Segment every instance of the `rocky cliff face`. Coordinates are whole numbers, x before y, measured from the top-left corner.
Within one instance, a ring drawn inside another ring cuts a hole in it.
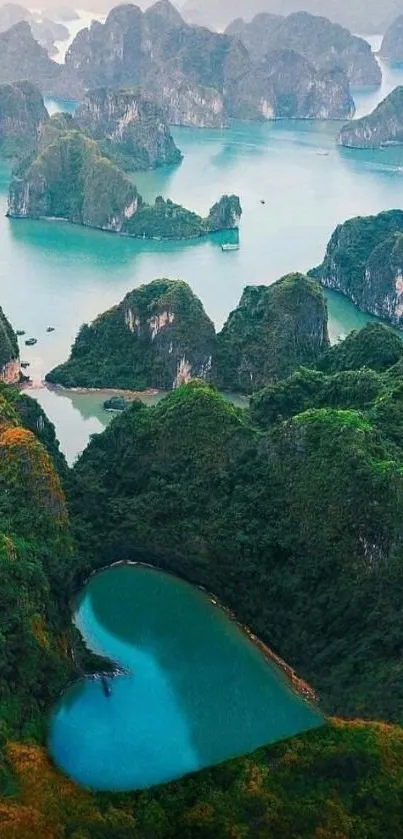
[[[380,51],[381,56],[392,63],[403,63],[403,15],[399,15],[391,24],[385,33],[381,46]]]
[[[389,145],[403,143],[403,87],[399,86],[392,91],[375,109],[371,114],[344,126],[339,136],[340,145],[359,148],[378,148]]]
[[[17,338],[11,326],[2,309],[0,307],[0,381],[5,382],[9,384],[13,384],[19,381],[21,373],[19,359],[19,351]]]
[[[0,35],[0,83],[9,83],[27,79],[38,87],[43,94],[64,95],[68,97],[80,97],[82,93],[82,85],[72,70],[51,60],[46,51],[34,38],[28,22],[22,21]]]
[[[396,325],[403,324],[403,211],[395,210],[374,216],[354,218],[337,227],[329,242],[323,263],[309,274],[317,279],[326,287],[338,290],[353,301],[361,310],[372,313]]]
[[[287,377],[297,366],[312,364],[328,346],[327,311],[325,300],[319,286],[301,274],[291,274],[270,286],[246,286],[238,307],[232,312],[217,339],[217,352],[213,362],[218,385],[223,389],[251,393],[278,379]]]
[[[253,60],[257,62],[262,61],[268,53],[274,50],[292,50],[303,56],[320,71],[339,70],[345,73],[352,86],[379,85],[382,78],[381,71],[369,44],[361,38],[352,35],[349,31],[325,18],[303,12],[298,12],[283,18],[269,14],[259,14],[249,23],[237,20],[227,28],[226,32],[241,38]]]
[[[215,330],[213,324],[206,314],[201,303],[186,283],[162,279],[143,286],[129,293],[118,306],[98,317],[90,326],[86,325],[82,327],[73,347],[70,359],[47,375],[47,380],[68,386],[115,387],[138,390],[150,388],[172,389],[194,378],[209,378],[215,344]]]
[[[146,204],[138,193],[132,181],[112,162],[101,154],[96,141],[89,139],[79,132],[68,127],[76,122],[63,113],[48,121],[41,132],[37,154],[23,161],[14,171],[9,192],[8,216],[20,218],[56,218],[133,237],[183,239],[196,238],[218,230],[237,228],[242,211],[238,196],[223,196],[211,209],[209,215],[205,218],[159,196],[153,205]]]
[[[249,72],[227,87],[226,107],[231,116],[240,119],[275,119],[279,118],[322,119],[340,119],[354,115],[355,108],[346,75],[337,71],[326,73],[319,72],[304,58],[295,52],[284,50],[271,53],[260,64],[250,68]]]
[[[353,108],[346,76],[340,73],[336,85],[334,74],[324,73],[302,58],[295,59],[287,52],[288,62],[277,68],[277,61],[272,59],[269,70],[266,62],[255,64],[244,45],[236,38],[187,25],[167,0],[162,0],[143,14],[137,7],[129,5],[117,7],[111,11],[104,25],[97,23],[80,33],[71,45],[66,57],[67,67],[73,70],[87,87],[107,86],[118,87],[138,85],[163,106],[168,122],[183,125],[217,127],[225,126],[229,117],[274,118],[286,112],[288,117],[327,118],[345,118],[351,115]],[[298,89],[297,98],[288,93],[289,87]]]
[[[38,12],[34,13],[20,5],[11,3],[7,3],[0,7],[0,32],[4,32],[16,24],[25,21],[29,24],[34,39],[51,54],[55,51],[55,41],[60,41],[67,40],[69,36],[69,30],[62,24],[56,23],[50,18]]]
[[[125,221],[135,213],[140,201],[136,188],[117,167],[101,155],[95,142],[88,139],[76,131],[61,133],[55,142],[51,143],[30,162],[24,163],[15,171],[10,187],[8,215],[15,217],[49,218],[62,218],[72,222],[111,231],[120,232]]]
[[[16,157],[22,154],[29,154],[36,145],[41,128],[48,119],[48,114],[44,105],[43,99],[38,89],[28,81],[0,85],[0,155],[7,157]]]
[[[182,156],[174,141],[161,108],[153,102],[144,98],[138,91],[114,91],[103,88],[91,92],[86,95],[75,115],[75,122],[82,131],[99,142],[103,154],[114,159],[126,170],[150,169],[166,164],[171,165],[180,162]]]

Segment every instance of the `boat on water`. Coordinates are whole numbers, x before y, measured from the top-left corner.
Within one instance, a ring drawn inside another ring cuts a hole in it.
[[[55,331],[55,328],[51,326],[49,326],[46,328],[46,332],[49,333],[51,333]]]
[[[221,245],[222,252],[223,251],[232,251],[239,250],[240,246],[239,243],[225,243]]]
[[[108,698],[112,695],[112,690],[108,679],[103,675],[101,675],[101,683],[105,697]]]
[[[25,343],[26,346],[33,346],[37,343],[37,339],[35,338],[30,338],[26,340]]]
[[[315,153],[319,156],[329,156],[329,151],[325,150],[319,150]]]

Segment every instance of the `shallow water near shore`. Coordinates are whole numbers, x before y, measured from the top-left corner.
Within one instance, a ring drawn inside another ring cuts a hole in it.
[[[282,671],[267,659],[241,628],[201,590],[171,575],[142,566],[118,565],[91,577],[77,603],[75,621],[89,647],[100,655],[108,656],[127,671],[126,675],[110,679],[111,695],[107,697],[99,680],[85,679],[68,689],[56,708],[51,723],[49,746],[52,756],[61,769],[79,783],[96,789],[119,790],[140,789],[169,780],[321,725],[325,722],[318,710],[295,691]]]

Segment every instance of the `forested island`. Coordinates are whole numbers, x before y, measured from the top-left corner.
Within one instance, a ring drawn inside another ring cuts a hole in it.
[[[338,226],[329,241],[323,263],[308,273],[324,286],[337,290],[349,298],[363,311],[369,312],[397,326],[403,324],[403,212],[399,210],[391,210],[375,216],[353,218]]]
[[[8,216],[15,218],[42,218],[59,219],[124,235],[142,238],[165,238],[182,239],[195,238],[220,230],[237,228],[242,211],[238,196],[224,196],[211,209],[206,219],[168,200],[158,197],[153,205],[146,204],[133,183],[114,163],[102,155],[96,142],[76,130],[56,130],[56,137],[52,139],[31,158],[24,159],[14,171],[9,193]]]
[[[184,282],[160,279],[130,292],[119,305],[101,315],[91,324],[82,327],[74,343],[69,360],[47,374],[46,381],[66,387],[116,388],[139,391],[151,388],[170,390],[197,378],[216,383],[222,390],[250,393],[289,374],[299,365],[313,363],[329,345],[327,329],[327,311],[323,293],[319,285],[301,274],[291,274],[270,286],[247,286],[236,310],[232,312],[220,333],[216,335],[214,325],[205,312],[201,302]]]

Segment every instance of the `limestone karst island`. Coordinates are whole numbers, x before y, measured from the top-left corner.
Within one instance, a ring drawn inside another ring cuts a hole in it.
[[[403,3],[398,0],[183,0],[113,4],[112,0],[83,0],[78,6],[33,0],[29,8],[10,2],[0,8],[0,839],[403,839]]]

